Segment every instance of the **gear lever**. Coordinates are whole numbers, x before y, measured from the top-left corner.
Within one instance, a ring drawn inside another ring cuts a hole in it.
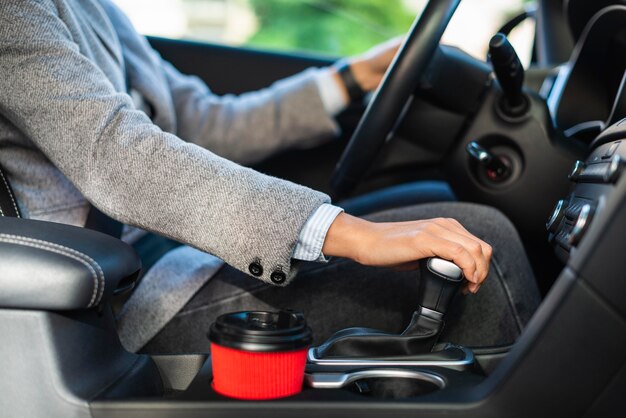
[[[439,319],[443,318],[452,298],[455,294],[464,277],[461,269],[452,262],[438,258],[429,258],[425,263],[421,263],[421,270],[420,289],[419,304],[424,315],[433,316]]]
[[[420,263],[420,281],[418,301],[418,306],[412,317],[411,322],[401,334],[391,334],[369,328],[349,328],[337,332],[324,343],[316,349],[317,358],[340,357],[366,357],[373,358],[405,356],[410,356],[430,352],[437,341],[438,336],[443,326],[445,314],[453,297],[464,279],[461,269],[451,262],[438,258],[430,258]]]
[[[461,269],[452,262],[438,258],[430,258],[420,264],[420,283],[418,301],[418,309],[414,312],[412,321],[401,335],[416,335],[423,334],[425,330],[435,338],[440,332],[443,325],[443,319],[452,299],[458,290],[460,285],[463,281],[464,277]]]

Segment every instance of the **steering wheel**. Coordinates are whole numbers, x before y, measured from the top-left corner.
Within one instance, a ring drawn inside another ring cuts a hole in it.
[[[353,190],[386,142],[392,137],[396,122],[407,105],[422,76],[433,56],[443,34],[461,0],[430,0],[421,15],[416,18],[405,40],[388,69],[382,81],[374,94],[338,163],[331,179],[331,189],[335,198],[343,197]]]

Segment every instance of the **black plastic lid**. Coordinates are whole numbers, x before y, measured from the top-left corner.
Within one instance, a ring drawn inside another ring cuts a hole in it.
[[[213,323],[208,334],[209,341],[224,347],[256,352],[272,352],[287,351],[305,348],[312,342],[312,333],[301,313],[283,310],[278,312],[254,311],[239,312],[222,315]]]

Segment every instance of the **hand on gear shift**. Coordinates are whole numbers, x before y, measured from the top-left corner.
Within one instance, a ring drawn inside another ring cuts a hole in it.
[[[363,265],[408,270],[417,269],[422,260],[428,257],[440,257],[453,262],[460,267],[469,282],[468,290],[475,293],[478,287],[485,279],[488,274],[492,252],[491,246],[465,229],[457,220],[449,218],[439,218],[399,222],[374,222],[358,218],[342,212],[335,218],[328,231],[322,249],[323,255],[349,258]]]

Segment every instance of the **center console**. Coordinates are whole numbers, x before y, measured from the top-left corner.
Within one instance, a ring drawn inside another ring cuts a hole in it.
[[[546,223],[546,227],[549,233],[549,239],[553,244],[557,255],[564,263],[568,260],[585,234],[597,213],[602,211],[607,200],[615,188],[615,184],[621,177],[626,160],[626,140],[621,139],[626,137],[626,118],[613,126],[598,137],[595,142],[595,148],[585,161],[576,161],[571,170],[569,178],[573,185],[571,193],[556,203],[554,208]]]

